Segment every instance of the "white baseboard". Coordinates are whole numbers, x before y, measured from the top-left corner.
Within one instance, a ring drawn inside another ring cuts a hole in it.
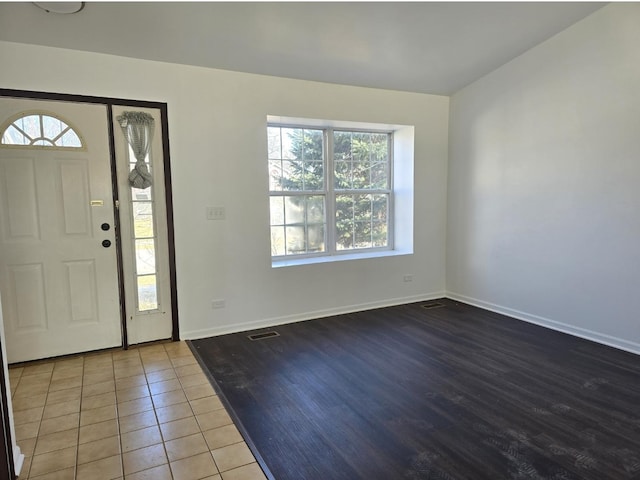
[[[331,316],[369,310],[379,308],[405,304],[416,302],[432,300],[446,296],[444,292],[435,292],[428,294],[390,299],[380,301],[313,311],[293,315],[263,319],[253,321],[198,330],[186,331],[181,331],[180,336],[182,340],[192,340],[202,338],[246,331],[309,320]]]
[[[16,445],[13,446],[14,462],[14,467],[16,476],[19,476],[23,466],[24,462],[25,456],[21,451],[20,447]]]
[[[191,331],[181,331],[181,339],[189,340],[259,329],[331,316],[369,310],[379,308],[437,299],[444,297],[527,322],[589,340],[632,353],[640,355],[640,344],[619,338],[553,320],[452,292],[435,292],[428,294],[390,299],[380,301],[306,312],[299,314],[264,319]]]
[[[447,292],[445,296],[450,299],[475,306],[490,311],[558,331],[589,340],[632,353],[640,355],[640,344],[590,330],[574,326],[564,323],[495,304],[451,292]]]

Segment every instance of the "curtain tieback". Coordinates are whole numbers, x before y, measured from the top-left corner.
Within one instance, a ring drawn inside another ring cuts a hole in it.
[[[139,189],[146,189],[152,185],[152,176],[148,169],[147,164],[143,161],[137,161],[134,168],[131,171],[128,176],[129,182],[132,187]]]

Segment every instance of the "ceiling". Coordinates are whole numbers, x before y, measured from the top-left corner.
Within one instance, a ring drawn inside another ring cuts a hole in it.
[[[105,53],[129,57],[333,83],[446,95],[451,94],[600,8],[604,3],[576,2],[327,2],[90,2],[78,13],[71,15],[48,13],[27,2],[0,2],[0,40]]]

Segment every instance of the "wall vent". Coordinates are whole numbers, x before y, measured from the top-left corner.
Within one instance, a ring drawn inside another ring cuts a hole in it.
[[[440,302],[434,301],[430,302],[428,302],[421,305],[422,308],[429,309],[441,308],[446,306],[445,304]]]
[[[271,331],[262,333],[248,335],[247,338],[253,341],[260,340],[268,338],[275,337],[279,336],[279,333],[275,331]]]

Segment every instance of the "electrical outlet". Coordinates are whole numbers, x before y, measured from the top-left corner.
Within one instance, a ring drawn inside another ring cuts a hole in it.
[[[413,275],[411,274],[406,274],[403,276],[403,280],[406,284],[408,282],[412,282],[413,280]]]
[[[212,300],[212,308],[215,309],[220,309],[225,307],[225,300],[223,299],[216,299]]]
[[[225,219],[225,214],[226,214],[224,206],[207,206],[206,209],[206,216],[207,220],[221,220]]]

